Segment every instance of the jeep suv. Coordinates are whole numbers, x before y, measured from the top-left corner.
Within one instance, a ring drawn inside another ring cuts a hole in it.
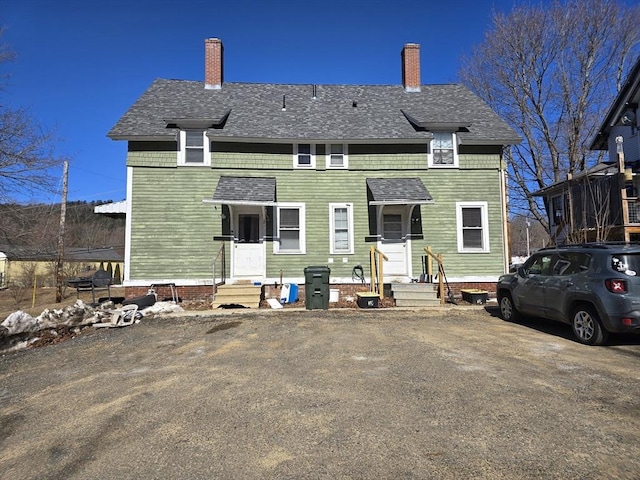
[[[605,343],[610,332],[640,333],[640,245],[607,243],[571,245],[545,248],[534,253],[516,272],[501,276],[497,284],[497,295],[501,316],[504,320],[513,321],[521,314],[537,316],[570,324],[578,341],[585,344],[598,345]]]

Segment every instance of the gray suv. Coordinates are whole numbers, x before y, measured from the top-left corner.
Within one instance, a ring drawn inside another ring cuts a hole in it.
[[[578,341],[585,344],[598,345],[605,343],[609,332],[630,333],[640,333],[640,245],[607,243],[555,246],[542,249],[533,254],[516,272],[501,276],[497,284],[497,295],[501,316],[504,320],[513,321],[521,314],[537,316],[570,324]]]

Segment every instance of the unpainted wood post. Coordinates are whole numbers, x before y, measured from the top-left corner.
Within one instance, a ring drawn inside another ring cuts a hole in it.
[[[438,252],[437,257],[439,272],[438,276],[439,282],[438,289],[439,287],[440,304],[443,305],[445,304],[444,285],[444,278],[443,280],[444,273],[444,269],[442,261],[442,254]]]

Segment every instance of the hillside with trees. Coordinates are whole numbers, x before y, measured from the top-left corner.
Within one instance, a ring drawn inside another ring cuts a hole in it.
[[[60,204],[36,204],[24,205],[13,203],[0,204],[0,244],[29,247],[31,251],[46,253],[56,252],[60,222]],[[64,239],[65,247],[92,248],[112,247],[122,253],[124,249],[125,227],[125,220],[124,216],[114,217],[94,213],[94,206],[110,202],[108,201],[87,202],[83,201],[67,202],[66,210],[65,235]]]

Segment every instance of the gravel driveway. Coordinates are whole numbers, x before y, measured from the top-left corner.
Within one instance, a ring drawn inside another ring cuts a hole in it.
[[[64,343],[0,356],[0,478],[13,479],[470,479],[635,479],[640,478],[640,338],[619,337],[606,347],[585,347],[571,340],[570,328],[542,321],[512,324],[501,321],[489,307],[450,307],[435,310],[357,309],[239,311],[150,319],[123,329],[93,330]]]

